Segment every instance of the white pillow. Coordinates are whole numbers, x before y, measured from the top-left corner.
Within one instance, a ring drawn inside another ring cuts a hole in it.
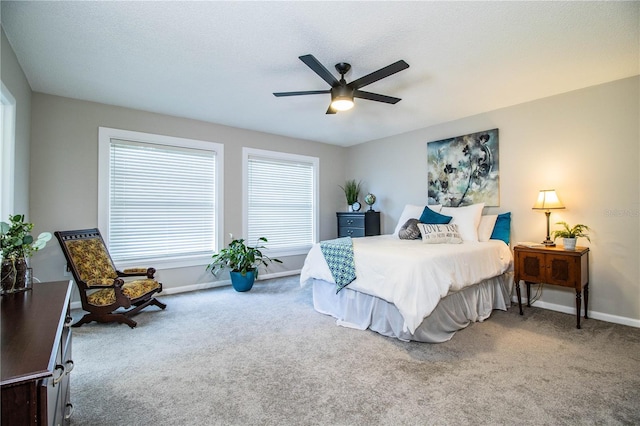
[[[397,223],[397,225],[393,234],[394,236],[398,236],[399,232],[402,227],[408,220],[413,218],[418,219],[420,218],[423,212],[425,206],[412,205],[406,204],[404,209]],[[437,204],[439,205],[430,205],[429,208],[436,212],[439,212],[443,205]]]
[[[482,215],[481,218],[480,223],[478,227],[478,241],[483,242],[489,241],[493,231],[498,215]]]
[[[444,224],[432,224],[418,223],[417,225],[421,233],[423,243],[432,244],[461,244],[463,241],[458,230],[458,225]]]
[[[478,228],[484,207],[484,203],[480,203],[462,207],[443,207],[439,213],[453,217],[449,224],[457,224],[461,236],[464,241],[478,242]]]

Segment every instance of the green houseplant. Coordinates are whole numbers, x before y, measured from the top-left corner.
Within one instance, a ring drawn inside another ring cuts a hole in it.
[[[346,199],[348,205],[352,207],[356,202],[357,204],[359,196],[361,189],[361,182],[357,182],[357,181],[353,179],[346,181],[344,186],[339,186],[344,192]],[[359,207],[354,210],[359,210]]]
[[[43,248],[52,237],[49,232],[43,232],[35,240],[31,234],[34,225],[32,223],[24,222],[24,215],[17,215],[9,216],[9,222],[0,222],[0,251],[2,256],[1,279],[2,291],[9,293],[22,290],[26,287],[27,259],[35,252]]]
[[[563,229],[553,231],[552,233],[554,240],[557,238],[563,238],[564,248],[570,250],[574,250],[576,245],[577,238],[583,237],[590,241],[590,236],[585,232],[591,229],[583,224],[578,224],[572,227],[564,221],[555,223],[558,225],[562,225]]]
[[[238,291],[247,291],[251,289],[256,278],[258,278],[259,270],[260,265],[267,267],[271,262],[282,263],[279,259],[267,257],[262,251],[267,248],[259,243],[264,242],[268,242],[265,237],[260,237],[253,247],[246,244],[244,239],[233,239],[229,245],[212,256],[212,262],[208,265],[206,269],[216,276],[221,269],[226,268],[230,269],[230,275],[233,287]]]

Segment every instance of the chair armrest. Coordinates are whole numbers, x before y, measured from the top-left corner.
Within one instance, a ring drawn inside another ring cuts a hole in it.
[[[81,281],[82,285],[88,289],[94,290],[95,289],[121,288],[125,281],[120,278],[114,278],[113,281],[108,284],[96,284],[98,283],[92,284],[87,283],[89,282]]]
[[[116,270],[118,277],[122,277],[145,276],[150,279],[153,279],[156,269],[151,267],[149,268],[128,268],[123,271]]]
[[[114,292],[116,299],[117,303],[122,307],[126,309],[131,306],[131,300],[123,293],[122,288],[124,284],[124,280],[121,278],[114,278]]]

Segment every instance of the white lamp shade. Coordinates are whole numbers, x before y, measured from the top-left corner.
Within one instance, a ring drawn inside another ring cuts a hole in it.
[[[559,199],[554,189],[548,190],[540,190],[538,198],[533,207],[533,209],[547,210],[554,209],[564,209],[565,207]]]

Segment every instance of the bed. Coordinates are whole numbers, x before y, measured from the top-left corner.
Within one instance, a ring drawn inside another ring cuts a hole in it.
[[[404,341],[443,342],[451,339],[456,332],[473,322],[482,321],[489,317],[494,309],[506,310],[510,306],[513,281],[513,258],[508,243],[510,214],[482,216],[482,204],[454,209],[429,206],[429,213],[439,209],[446,217],[453,216],[450,225],[440,225],[456,230],[454,241],[424,241],[430,225],[421,225],[421,237],[417,239],[402,239],[398,237],[409,218],[417,222],[421,211],[427,211],[427,207],[407,205],[393,234],[369,237],[339,239],[315,244],[307,255],[300,277],[301,285],[312,285],[315,311],[335,317],[338,325],[364,330],[369,329]],[[336,274],[336,259],[326,258],[323,252],[331,244],[351,245],[353,276],[345,285]]]

